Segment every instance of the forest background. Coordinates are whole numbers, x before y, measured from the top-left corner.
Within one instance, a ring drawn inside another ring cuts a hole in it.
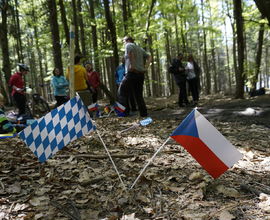
[[[262,87],[269,87],[269,25],[270,0],[262,0],[236,0],[232,1],[226,0],[219,1],[215,0],[185,0],[138,0],[134,1],[122,0],[72,0],[68,1],[58,0],[0,0],[1,13],[0,32],[1,55],[0,64],[1,69],[0,86],[1,92],[10,104],[10,88],[6,85],[12,73],[16,71],[17,63],[26,63],[31,67],[26,79],[27,83],[48,100],[52,99],[50,87],[50,80],[53,68],[57,67],[64,72],[69,64],[70,25],[75,24],[75,50],[77,54],[83,54],[86,60],[94,63],[95,69],[101,73],[101,80],[115,96],[116,88],[114,77],[114,73],[124,52],[122,39],[126,35],[131,35],[136,39],[136,43],[143,47],[151,54],[153,61],[146,74],[145,95],[154,97],[169,96],[177,91],[172,77],[167,70],[172,59],[180,52],[187,54],[192,53],[202,68],[201,85],[203,94],[219,93],[232,94],[237,98],[243,98],[246,90]]]

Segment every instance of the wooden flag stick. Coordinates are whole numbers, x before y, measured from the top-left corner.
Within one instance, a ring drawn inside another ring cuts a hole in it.
[[[130,190],[134,187],[137,182],[146,169],[156,156],[161,150],[169,140],[170,138],[169,136],[168,138],[162,145],[155,153],[152,157],[147,163],[141,171],[139,175],[134,182],[130,188]]]
[[[98,131],[99,130],[96,130],[97,134],[101,141],[110,159],[116,172],[125,191],[127,191],[127,190],[118,171],[118,170],[109,152],[105,144]]]
[[[74,98],[75,97],[74,78],[74,62],[75,44],[74,46],[75,36],[74,25],[71,25],[70,28],[70,58],[69,75],[69,86],[70,94],[70,98]]]

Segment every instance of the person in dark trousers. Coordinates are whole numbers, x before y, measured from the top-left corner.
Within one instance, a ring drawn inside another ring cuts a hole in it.
[[[86,63],[85,66],[87,72],[88,82],[89,88],[92,94],[92,99],[93,103],[96,103],[98,99],[98,91],[100,84],[100,74],[96,71],[93,69],[93,65],[90,63]]]
[[[1,93],[0,94],[0,134],[13,133],[17,132],[16,131],[16,130],[11,123],[12,122],[9,122],[6,116],[4,111],[3,110],[4,103],[4,99]]]
[[[122,63],[118,66],[115,72],[115,80],[117,88],[118,91],[118,87],[119,88],[122,81],[125,75],[125,59],[123,56],[122,61]],[[129,99],[128,103],[131,107],[131,111],[137,111],[135,99],[135,97],[133,93],[132,92],[129,96]]]
[[[27,65],[23,64],[18,64],[19,68],[19,72],[17,72],[11,76],[10,81],[9,79],[9,84],[12,88],[12,96],[18,109],[19,109],[18,116],[21,116],[25,114],[26,110],[26,100],[25,89],[25,85],[23,77],[25,75],[29,72],[29,69]]]
[[[173,59],[172,63],[169,69],[170,73],[172,73],[177,84],[179,88],[179,92],[178,103],[180,107],[183,107],[189,104],[187,96],[186,83],[186,77],[187,77],[186,73],[185,68],[182,62],[183,56],[182,52],[181,54],[180,52],[177,57],[178,58]]]
[[[187,64],[185,68],[187,73],[187,78],[189,89],[191,92],[193,100],[193,104],[196,105],[198,104],[199,98],[199,79],[201,70],[197,63],[195,61],[192,55],[190,54],[188,57]]]
[[[129,36],[124,37],[125,51],[125,76],[120,85],[118,92],[118,98],[120,103],[126,107],[125,113],[128,115],[130,110],[128,103],[128,98],[130,94],[134,93],[136,102],[138,106],[139,112],[141,117],[147,117],[147,110],[145,102],[143,96],[143,87],[146,69],[149,64],[151,59],[150,55],[146,53],[146,51],[134,43],[134,39]]]
[[[53,76],[51,80],[51,84],[53,88],[53,93],[57,102],[57,107],[63,104],[69,100],[68,97],[68,91],[69,83],[63,75],[58,68],[54,68],[53,72]]]

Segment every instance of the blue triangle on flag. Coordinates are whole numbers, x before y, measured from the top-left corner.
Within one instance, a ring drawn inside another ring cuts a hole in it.
[[[195,119],[195,110],[193,110],[182,122],[174,131],[170,136],[184,135],[196,137],[199,137],[198,132],[198,131]]]

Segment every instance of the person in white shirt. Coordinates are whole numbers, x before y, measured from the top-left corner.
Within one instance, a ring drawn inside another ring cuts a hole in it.
[[[189,55],[187,61],[188,61],[185,68],[187,76],[188,85],[192,95],[194,105],[197,105],[199,100],[199,78],[201,70],[197,63],[195,61],[192,55]]]

